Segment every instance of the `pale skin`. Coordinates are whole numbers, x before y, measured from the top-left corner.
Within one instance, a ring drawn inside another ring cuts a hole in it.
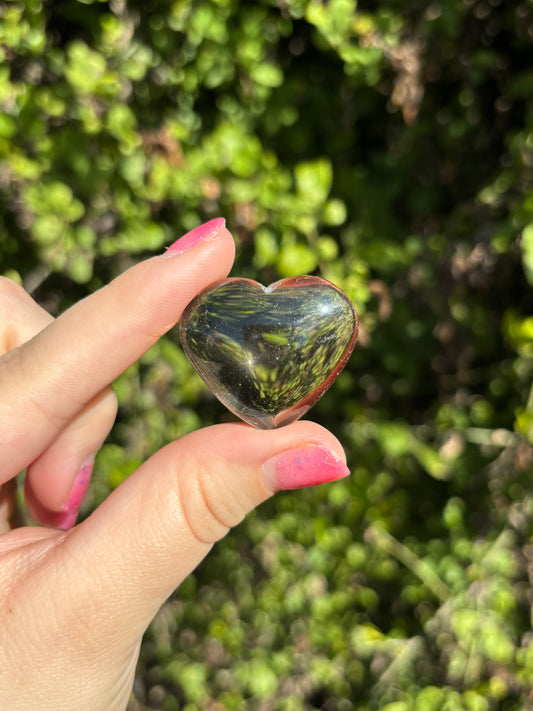
[[[281,488],[292,488],[334,480],[347,474],[341,445],[331,433],[312,422],[298,422],[278,430],[259,431],[242,424],[223,424],[200,430],[166,446],[135,471],[90,517],[77,525],[64,514],[79,468],[94,458],[112,426],[118,405],[110,384],[177,322],[187,303],[207,285],[228,275],[234,256],[234,241],[224,226],[218,226],[207,238],[170,257],[164,254],[140,263],[54,320],[15,283],[0,277],[0,602],[0,709],[82,710],[95,709],[124,709],[130,696],[142,634],[164,601],[208,553],[213,544],[252,509]],[[26,500],[39,526],[14,527],[12,497],[14,477],[27,468]],[[309,453],[331,451],[339,464],[324,460],[329,470],[312,474],[291,469],[290,452],[302,447]],[[269,463],[289,451],[289,462],[279,476]]]

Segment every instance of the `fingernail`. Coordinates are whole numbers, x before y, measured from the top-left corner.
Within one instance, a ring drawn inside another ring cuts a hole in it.
[[[267,482],[273,491],[297,489],[334,481],[348,476],[350,472],[345,463],[326,446],[310,445],[303,447],[285,451],[268,460],[263,467]]]
[[[225,218],[215,218],[197,227],[184,235],[171,245],[168,248],[163,256],[174,256],[185,252],[195,247],[201,243],[216,236],[225,225]]]
[[[94,465],[94,457],[89,457],[82,465],[76,475],[70,492],[62,508],[62,511],[58,513],[56,521],[56,527],[67,530],[73,527],[76,521],[80,507],[90,481]]]

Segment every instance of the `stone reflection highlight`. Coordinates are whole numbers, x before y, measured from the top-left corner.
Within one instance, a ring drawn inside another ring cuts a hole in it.
[[[280,281],[266,287],[252,280],[236,278],[226,279],[209,287],[191,302],[182,316],[180,330],[183,347],[194,367],[207,385],[225,406],[243,420],[260,429],[270,429],[289,424],[303,415],[326,391],[345,365],[353,349],[357,337],[358,321],[353,305],[343,292],[332,284],[318,277],[302,276]]]

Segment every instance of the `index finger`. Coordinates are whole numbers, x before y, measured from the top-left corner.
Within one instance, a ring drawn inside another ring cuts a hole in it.
[[[197,293],[214,281],[227,275],[234,259],[234,243],[222,220],[211,220],[177,242],[164,254],[142,262],[121,275],[108,285],[72,307],[27,343],[0,358],[0,483],[10,478],[23,469],[39,455],[69,421],[99,392],[132,364],[178,321],[184,308]]]

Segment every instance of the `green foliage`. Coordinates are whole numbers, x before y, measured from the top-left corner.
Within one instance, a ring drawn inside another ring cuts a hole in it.
[[[234,275],[270,282],[300,273],[316,273],[340,286],[353,299],[361,320],[360,341],[345,372],[311,414],[339,436],[347,450],[352,477],[333,486],[275,497],[230,534],[166,605],[147,635],[131,708],[317,710],[511,710],[532,708],[533,640],[530,621],[532,576],[533,364],[533,83],[530,69],[533,5],[525,0],[455,0],[431,3],[337,0],[199,0],[6,2],[0,9],[0,272],[20,281],[54,314],[205,219],[225,215],[239,246]],[[171,439],[228,416],[202,386],[171,333],[116,382],[121,407],[116,428],[100,454],[89,510],[151,453]]]

